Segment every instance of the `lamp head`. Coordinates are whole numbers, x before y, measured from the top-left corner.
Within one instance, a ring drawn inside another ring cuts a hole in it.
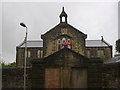
[[[19,24],[22,25],[20,26],[27,27],[23,22]]]

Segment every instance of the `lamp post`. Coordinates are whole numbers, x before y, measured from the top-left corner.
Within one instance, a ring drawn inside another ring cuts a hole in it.
[[[24,64],[24,90],[26,90],[26,65],[27,53],[27,27],[24,23],[20,23],[21,26],[26,28],[26,34],[24,42],[25,42],[25,51]]]

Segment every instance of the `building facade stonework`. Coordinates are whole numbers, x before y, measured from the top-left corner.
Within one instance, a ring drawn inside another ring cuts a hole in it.
[[[27,41],[28,54],[26,55],[28,56],[27,60],[28,64],[27,66],[31,66],[30,62],[32,59],[36,59],[46,57],[58,51],[63,48],[62,44],[65,43],[70,43],[70,44],[69,48],[74,51],[80,54],[89,58],[100,58],[107,60],[111,58],[112,56],[112,46],[105,41],[103,37],[102,36],[101,40],[86,40],[87,38],[87,34],[85,34],[68,23],[67,18],[68,16],[64,10],[64,8],[59,16],[60,20],[60,23],[54,27],[44,34],[41,35],[41,37],[42,41]],[[17,52],[16,56],[17,66],[19,67],[23,67],[24,58],[24,54],[25,44],[24,42],[17,46],[16,51]],[[64,21],[63,19],[64,17]]]
[[[65,11],[63,6],[62,11],[59,16],[60,20],[60,23],[41,36],[42,41],[27,41],[27,85],[26,87],[30,90],[34,89],[47,88],[109,88],[113,87],[109,85],[111,85],[115,88],[119,88],[120,80],[120,71],[119,69],[120,65],[119,63],[109,64],[109,59],[113,58],[112,57],[112,46],[104,40],[103,36],[100,40],[86,40],[87,38],[87,34],[85,34],[68,23],[67,18],[68,16]],[[15,68],[3,68],[3,88],[23,88],[23,77],[22,78],[24,64],[24,58],[25,42],[22,42],[21,44],[16,47],[16,61],[17,67]],[[11,81],[14,84],[8,85],[4,85],[9,82]],[[111,81],[116,83],[117,85],[110,83]],[[112,73],[117,72],[117,75]],[[114,75],[114,78],[110,77]],[[9,74],[5,73],[8,71]],[[16,74],[11,74],[11,73],[15,73]],[[14,85],[18,85],[18,87],[16,86]]]

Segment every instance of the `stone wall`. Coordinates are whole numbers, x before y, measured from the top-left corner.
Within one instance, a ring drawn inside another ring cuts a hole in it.
[[[88,87],[91,88],[102,88],[102,68],[103,62],[98,58],[91,58],[90,60],[90,64],[88,66]]]
[[[84,70],[87,70],[87,81],[88,79],[87,87],[90,88],[120,88],[120,63],[108,64],[102,64],[102,62],[96,59],[91,59],[90,63],[86,69],[84,67]],[[2,71],[2,86],[3,90],[10,89],[14,88],[15,89],[17,90],[23,88],[23,68],[3,68]],[[34,68],[27,68],[27,85],[26,85],[28,89],[29,90],[32,88],[34,89],[35,88],[43,88],[45,85],[45,74],[44,67],[45,69],[44,62],[42,60],[38,60],[38,62],[34,62],[33,67]],[[76,70],[79,70],[74,68],[69,72]],[[77,71],[74,74],[76,73],[76,75],[79,76]],[[68,79],[68,75],[67,77],[66,81],[66,83]],[[58,67],[55,66],[56,70]],[[76,76],[74,77],[75,79],[76,77]],[[51,76],[52,78],[52,73]],[[71,74],[67,74],[69,75]],[[55,80],[57,80],[56,78]]]
[[[103,86],[102,84],[103,88],[120,88],[120,63],[113,63],[111,64],[104,64],[103,67],[102,80]]]
[[[69,49],[65,48],[67,49],[63,49],[48,57],[43,59],[44,60],[33,60],[32,65],[32,87],[35,88],[44,88],[46,85],[46,87],[59,88],[59,86],[65,88],[102,88],[102,68],[103,62],[99,59],[98,58],[94,59],[90,59],[90,60]],[[55,83],[50,83],[50,82],[54,82]],[[50,77],[55,76],[52,78]],[[58,74],[59,72],[59,76]]]
[[[23,83],[24,85],[23,80],[24,82],[23,78],[24,80],[23,75],[23,68],[19,68],[13,67],[15,68],[2,68],[2,88],[3,90],[10,89],[15,89],[16,90],[24,88],[23,87]],[[26,88],[31,88],[31,68],[27,68],[27,73],[26,84]]]

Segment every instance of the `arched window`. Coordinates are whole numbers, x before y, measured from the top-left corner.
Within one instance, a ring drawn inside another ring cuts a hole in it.
[[[57,42],[59,44],[61,44],[61,40],[59,38]]]
[[[62,40],[62,43],[66,42],[66,39],[64,37]]]
[[[70,43],[70,39],[68,39],[67,42]]]
[[[65,22],[65,17],[62,17],[62,22]]]
[[[69,43],[68,48],[71,49],[71,40],[69,39],[66,41]]]
[[[59,38],[57,41],[57,50],[60,50],[61,48],[61,40]]]

